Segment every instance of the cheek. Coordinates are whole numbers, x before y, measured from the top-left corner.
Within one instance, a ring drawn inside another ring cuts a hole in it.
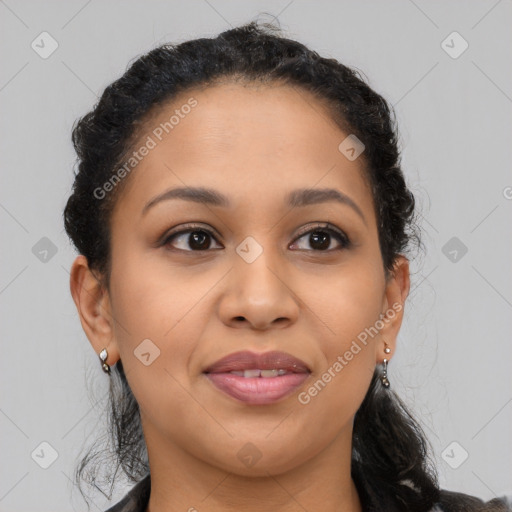
[[[305,414],[316,418],[330,429],[330,434],[334,435],[339,427],[354,416],[365,396],[375,370],[376,341],[378,337],[378,330],[375,326],[381,312],[383,285],[383,280],[376,272],[373,276],[367,267],[359,272],[355,267],[351,273],[347,272],[336,280],[331,280],[328,293],[316,293],[316,312],[321,311],[318,327],[324,335],[317,336],[323,356],[323,365],[313,377],[311,383],[298,398],[305,409]]]
[[[113,311],[122,326],[116,327],[116,339],[119,345],[120,355],[129,384],[143,414],[157,424],[159,415],[169,419],[162,411],[176,410],[181,411],[190,406],[190,396],[182,389],[189,378],[190,361],[196,347],[195,340],[200,338],[202,326],[194,320],[195,316],[193,307],[198,297],[192,297],[174,283],[172,289],[163,282],[161,277],[156,280],[151,273],[139,272],[126,274],[126,278],[117,284],[112,300],[115,307]]]
[[[360,265],[351,265],[341,269],[339,273],[330,276],[323,286],[315,286],[314,291],[309,290],[307,303],[316,315],[324,336],[319,338],[325,340],[324,352],[329,355],[332,359],[348,350],[353,340],[365,341],[365,332],[368,343],[376,335],[375,324],[380,317],[384,292],[384,277],[370,266]]]
[[[127,330],[134,336],[154,337],[160,339],[171,334],[201,296],[195,286],[191,287],[190,282],[184,272],[178,270],[158,254],[159,250],[152,249],[151,252],[140,251],[127,255],[119,255],[112,269],[112,300],[115,314],[126,323]]]
[[[169,396],[168,392],[177,386],[175,379],[181,382],[185,382],[191,356],[195,348],[195,340],[200,338],[202,327],[197,320],[198,301],[206,290],[193,288],[179,273],[163,269],[152,262],[150,257],[139,259],[127,256],[116,259],[116,266],[112,268],[111,289],[112,311],[116,326],[115,333],[126,374],[135,395],[139,402],[158,409],[161,396]]]
[[[328,410],[342,411],[349,415],[354,415],[366,393],[375,369],[376,342],[379,332],[375,325],[380,316],[384,290],[384,277],[377,266],[368,265],[361,259],[358,263],[340,271],[337,277],[332,277],[322,290],[318,289],[310,297],[314,307],[310,307],[318,316],[317,326],[324,335],[317,336],[323,356],[323,366],[315,379],[315,384],[307,392],[303,400],[315,415],[324,415]]]

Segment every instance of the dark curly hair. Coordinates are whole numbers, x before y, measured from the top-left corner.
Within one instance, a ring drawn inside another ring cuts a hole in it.
[[[395,114],[384,98],[373,90],[359,72],[331,58],[325,58],[298,42],[281,36],[281,29],[273,24],[254,21],[212,37],[159,46],[136,59],[122,76],[107,87],[94,109],[79,120],[73,128],[72,139],[79,160],[72,193],[64,209],[65,229],[78,251],[86,257],[90,268],[96,272],[108,290],[110,277],[110,222],[112,210],[128,178],[123,181],[103,201],[96,200],[94,191],[108,180],[133,147],[142,126],[163,102],[171,100],[183,91],[230,81],[258,82],[264,84],[284,84],[313,94],[328,111],[342,131],[356,135],[366,146],[361,158],[364,164],[363,176],[372,191],[385,277],[389,278],[397,256],[411,250],[412,245],[421,246],[414,196],[407,187],[401,167]],[[386,497],[387,510],[423,512],[430,509],[439,497],[437,475],[429,453],[429,445],[424,433],[395,392],[382,386],[380,368],[376,367],[369,389],[355,416],[353,431],[352,473],[364,475],[374,497]],[[111,374],[108,405],[109,423],[108,433],[116,470],[107,477],[112,489],[115,476],[120,468],[132,482],[137,482],[149,472],[147,453],[140,420],[139,408],[124,373],[122,361],[118,361]],[[76,468],[75,479],[83,495],[80,484],[86,475],[95,487],[100,463],[105,452],[91,449]]]

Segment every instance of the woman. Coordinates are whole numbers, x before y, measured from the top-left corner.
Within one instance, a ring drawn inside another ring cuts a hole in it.
[[[71,271],[71,291],[85,332],[110,379],[110,426],[118,462],[111,483],[120,467],[137,485],[109,512],[217,511],[270,509],[284,511],[381,511],[512,510],[506,497],[484,503],[476,497],[440,489],[423,432],[391,388],[386,369],[394,354],[409,289],[408,251],[413,242],[420,243],[412,193],[407,188],[400,165],[398,137],[388,104],[351,69],[280,35],[275,26],[253,23],[221,33],[218,37],[159,47],[135,61],[122,77],[106,88],[96,108],[79,121],[72,134],[80,165],[64,214],[66,230],[79,252]],[[77,470],[78,485],[92,459],[87,456]]]

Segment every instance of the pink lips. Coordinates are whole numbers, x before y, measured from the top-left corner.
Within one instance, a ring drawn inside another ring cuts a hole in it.
[[[309,376],[311,372],[307,365],[301,360],[287,353],[274,351],[259,354],[247,351],[241,351],[229,355],[219,360],[204,370],[205,375],[217,388],[236,399],[251,404],[267,404],[278,400],[288,395],[305,381]],[[230,373],[234,371],[257,370],[286,370],[285,374],[276,376],[262,377],[246,377]]]

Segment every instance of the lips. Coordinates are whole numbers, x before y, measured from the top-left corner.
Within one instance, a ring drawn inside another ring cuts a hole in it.
[[[229,355],[217,361],[202,371],[207,374],[226,373],[235,371],[242,372],[249,370],[261,370],[265,371],[274,370],[284,370],[288,373],[311,373],[310,369],[305,362],[287,353],[278,351],[273,351],[262,353],[256,353],[248,351],[240,351]]]
[[[237,401],[250,405],[267,405],[283,400],[288,397],[301,386],[310,377],[311,371],[305,362],[285,352],[273,351],[260,354],[248,351],[241,351],[229,355],[208,366],[203,372],[206,378],[219,390]]]

